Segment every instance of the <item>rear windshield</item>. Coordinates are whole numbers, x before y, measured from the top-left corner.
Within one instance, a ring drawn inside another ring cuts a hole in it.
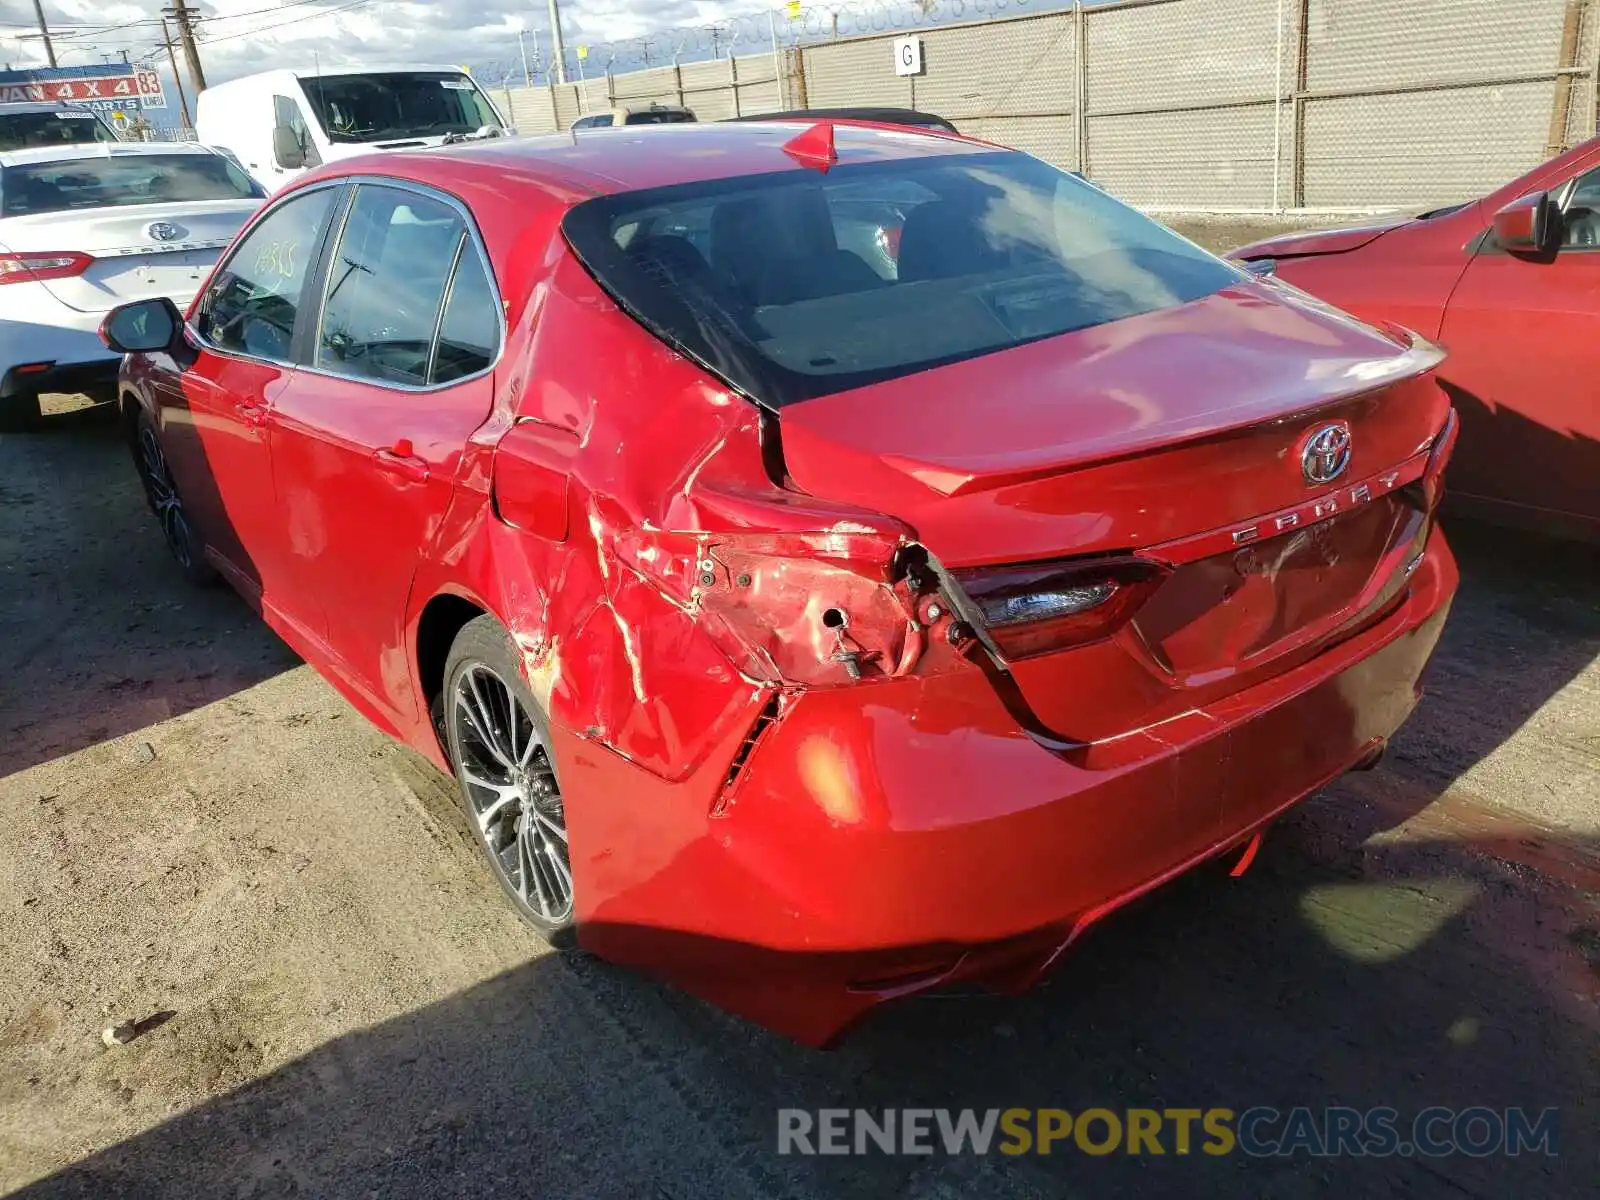
[[[678,123],[695,123],[696,119],[692,113],[684,110],[644,110],[629,113],[626,120],[627,125]]]
[[[13,216],[92,208],[118,207],[158,203],[251,198],[266,194],[239,167],[221,156],[209,154],[132,154],[105,158],[61,160],[5,167],[0,173],[0,215]]]
[[[0,113],[0,151],[5,151],[57,145],[117,141],[116,135],[89,111],[62,111],[53,112]]]
[[[774,408],[1196,300],[1243,278],[1239,271],[1085,183],[1020,152],[978,152],[940,155],[710,181],[599,197],[572,208],[562,226],[576,253],[602,286],[647,328],[757,401]]]

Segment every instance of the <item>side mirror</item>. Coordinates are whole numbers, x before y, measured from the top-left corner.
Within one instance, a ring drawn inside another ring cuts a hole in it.
[[[1541,254],[1554,249],[1559,227],[1559,219],[1549,194],[1541,192],[1525,196],[1507,205],[1495,214],[1492,221],[1493,234],[1499,246],[1512,253]]]
[[[281,168],[289,170],[297,170],[307,165],[307,156],[296,131],[289,126],[279,125],[273,129],[273,149],[275,162]]]
[[[141,353],[175,349],[182,339],[183,318],[170,298],[161,297],[124,304],[112,310],[103,321],[99,330],[100,339],[112,351],[120,354]]]

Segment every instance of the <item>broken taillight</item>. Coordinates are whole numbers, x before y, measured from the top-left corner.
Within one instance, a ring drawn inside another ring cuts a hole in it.
[[[844,685],[903,674],[915,664],[925,643],[909,594],[894,577],[899,538],[895,532],[864,527],[796,533],[767,530],[689,534],[638,532],[618,541],[621,560],[651,579],[676,603],[700,615],[700,626],[747,678],[780,685]]]
[[[1102,640],[1123,626],[1156,588],[1167,571],[1159,564],[1129,556],[953,571],[952,576],[971,602],[970,612],[982,621],[982,631],[1006,659],[1021,659]]]
[[[1454,451],[1459,431],[1459,420],[1453,407],[1447,417],[1445,425],[1434,442],[1421,483],[1426,511],[1431,513],[1436,509],[1444,491],[1444,472]]]

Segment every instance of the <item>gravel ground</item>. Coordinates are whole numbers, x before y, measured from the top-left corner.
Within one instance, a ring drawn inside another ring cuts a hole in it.
[[[1423,705],[1379,770],[1343,780],[1283,822],[1242,880],[1207,874],[1181,881],[1094,932],[1048,986],[1018,1001],[970,997],[917,1001],[881,1013],[833,1053],[804,1051],[669,990],[586,958],[551,956],[513,917],[475,853],[447,780],[372,729],[225,591],[188,591],[167,559],[114,429],[96,413],[70,413],[36,435],[0,438],[0,1042],[0,1189],[31,1197],[521,1196],[672,1197],[1241,1196],[1593,1196],[1600,1045],[1600,579],[1593,554],[1469,528],[1451,530],[1467,575]],[[1139,1157],[794,1158],[774,1153],[778,1107],[1255,1106],[1560,1107],[1561,1157],[1394,1159]],[[149,1020],[143,1037],[108,1049],[100,1031],[124,1019]]]

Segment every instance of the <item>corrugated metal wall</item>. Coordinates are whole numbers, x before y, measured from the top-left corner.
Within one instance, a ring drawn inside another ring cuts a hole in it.
[[[907,77],[894,73],[894,32],[793,45],[781,54],[752,54],[589,80],[580,106],[575,85],[509,91],[513,120],[524,133],[565,128],[580,115],[620,104],[686,104],[704,121],[798,106],[899,105],[940,113],[968,133],[1022,149],[1067,169],[1080,170],[1118,196],[1149,208],[1254,210],[1405,205],[1478,195],[1596,132],[1596,72],[1600,65],[1600,0],[1114,0],[1056,13],[922,27],[923,73]]]

